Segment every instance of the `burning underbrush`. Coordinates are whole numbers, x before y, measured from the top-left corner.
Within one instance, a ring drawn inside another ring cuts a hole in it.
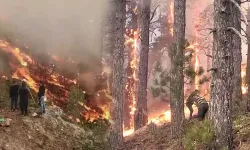
[[[12,72],[9,74],[3,71],[1,74],[2,78],[7,79],[14,78],[18,80],[25,79],[30,87],[34,93],[38,93],[39,83],[42,82],[46,85],[47,91],[47,101],[53,105],[56,105],[66,110],[68,105],[70,101],[74,101],[78,108],[80,107],[82,109],[78,109],[80,114],[79,118],[75,118],[72,116],[68,116],[76,121],[80,120],[84,120],[92,122],[99,119],[109,119],[109,104],[110,100],[107,95],[106,91],[101,89],[103,82],[103,77],[99,75],[96,79],[100,85],[97,86],[95,94],[91,94],[84,86],[79,83],[79,77],[77,80],[77,76],[79,76],[79,71],[74,74],[64,73],[62,68],[58,65],[59,61],[63,61],[58,57],[52,56],[49,54],[45,56],[49,59],[50,64],[38,61],[42,58],[37,58],[27,54],[28,49],[24,50],[21,50],[8,42],[0,39],[0,50],[5,54],[7,54],[8,58],[9,66]],[[75,97],[70,97],[70,93],[74,93],[76,88],[70,88],[73,87],[79,87]],[[71,68],[78,68],[75,62],[71,60],[70,62]],[[33,97],[36,102],[36,94]],[[82,97],[76,96],[78,95],[83,95]]]

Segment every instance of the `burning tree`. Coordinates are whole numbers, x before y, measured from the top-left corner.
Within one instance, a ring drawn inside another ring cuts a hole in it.
[[[128,18],[126,28],[126,42],[127,64],[126,73],[127,77],[125,89],[124,114],[124,129],[130,132],[135,130],[134,129],[134,116],[136,100],[137,70],[137,63],[138,57],[137,53],[138,49],[137,45],[138,43],[138,14],[137,2],[135,0],[128,2],[127,7],[128,11],[127,12]]]

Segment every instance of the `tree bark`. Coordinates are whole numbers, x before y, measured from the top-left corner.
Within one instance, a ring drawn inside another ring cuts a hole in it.
[[[231,113],[232,109],[232,95],[234,88],[234,60],[233,37],[234,31],[228,30],[228,28],[233,26],[233,22],[232,19],[236,9],[231,2],[223,0],[215,0],[214,3],[214,26],[215,32],[213,33],[213,37],[214,41],[213,42],[212,67],[211,78],[212,76],[211,85],[211,93],[210,98],[211,102],[210,109],[210,117],[212,121],[215,130],[216,138],[216,149],[226,148],[230,150],[232,149],[232,117]]]
[[[116,150],[120,147],[122,146],[123,140],[123,88],[124,90],[123,81],[123,77],[124,71],[123,67],[124,63],[124,41],[125,43],[124,35],[125,31],[126,9],[126,0],[117,0],[116,3],[116,18],[115,23],[114,44],[113,56],[112,81],[112,91],[113,103],[111,107],[111,120],[113,121],[110,134],[110,138],[111,150]]]
[[[242,83],[241,72],[241,64],[242,60],[241,45],[241,39],[237,34],[233,34],[233,45],[234,67],[234,82],[233,99],[233,112],[235,112],[235,113],[239,111],[239,108],[242,101],[242,91],[241,87]],[[239,10],[234,6],[233,21],[233,26],[237,31],[241,32],[241,15]],[[240,6],[240,0],[235,0]]]
[[[144,0],[142,3],[141,17],[140,21],[141,31],[141,48],[140,52],[139,69],[139,74],[138,79],[139,77],[138,92],[137,109],[135,115],[135,130],[136,130],[146,125],[148,121],[147,106],[147,89],[148,69],[148,63],[149,43],[149,32],[150,20],[150,16],[151,0]]]
[[[181,139],[183,134],[184,108],[184,75],[183,71],[184,67],[184,53],[185,37],[185,33],[186,19],[185,15],[186,9],[186,0],[175,0],[174,3],[174,24],[173,43],[169,53],[171,61],[171,79],[170,83],[171,87],[170,97],[171,117],[171,132],[172,138],[177,138],[181,143]]]
[[[248,86],[247,99],[247,111],[250,112],[250,44],[248,44],[247,60],[246,76],[246,82]],[[250,34],[250,26],[247,26],[246,28],[246,32],[249,36]],[[247,16],[247,20],[249,20],[250,18],[250,9],[248,9]],[[248,39],[249,41],[249,38]]]

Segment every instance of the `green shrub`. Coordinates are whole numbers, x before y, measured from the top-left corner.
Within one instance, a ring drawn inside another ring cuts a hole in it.
[[[212,126],[209,120],[206,120],[202,122],[198,121],[195,121],[187,124],[185,134],[183,141],[183,145],[186,150],[195,150],[211,148],[215,135],[213,129],[212,131]]]
[[[66,110],[68,114],[72,115],[75,118],[80,118],[80,113],[84,108],[84,107],[80,105],[80,103],[85,104],[86,102],[84,98],[85,96],[82,90],[77,88],[73,86],[70,89],[69,95],[69,99]]]
[[[250,137],[250,117],[246,115],[242,115],[234,117],[233,122],[233,128],[235,133],[237,133],[235,138],[238,139],[249,139]]]
[[[88,133],[92,133],[87,135],[85,145],[83,148],[87,150],[108,150],[109,148],[108,136],[109,122],[108,124],[107,120],[102,120],[100,119],[94,122],[87,122],[81,125]]]

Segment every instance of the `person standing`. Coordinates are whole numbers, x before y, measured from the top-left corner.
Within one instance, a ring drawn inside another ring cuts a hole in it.
[[[20,100],[20,104],[21,114],[25,116],[29,115],[28,114],[28,104],[29,94],[29,90],[28,88],[25,80],[23,80],[21,87],[19,89],[18,93]]]
[[[43,82],[41,82],[40,85],[38,93],[38,97],[39,103],[41,107],[41,113],[45,113],[45,86]]]
[[[17,81],[13,80],[13,83],[10,87],[9,94],[11,101],[11,109],[12,113],[13,111],[17,111],[17,105],[18,97],[18,93],[19,85],[15,82]]]

